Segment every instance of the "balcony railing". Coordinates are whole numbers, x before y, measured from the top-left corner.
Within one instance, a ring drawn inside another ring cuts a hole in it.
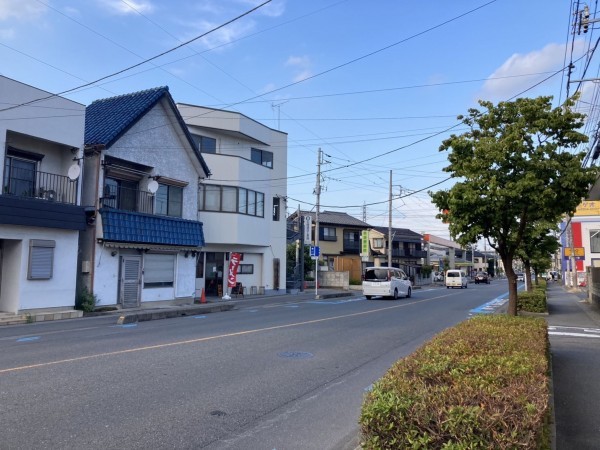
[[[128,211],[153,214],[154,210],[154,195],[149,192],[140,190],[111,185],[105,185],[103,195],[100,199],[100,203],[101,207],[113,208]]]
[[[3,192],[4,195],[11,195],[28,198],[35,198],[50,201],[72,204],[77,204],[77,181],[74,181],[65,176],[38,171],[34,171],[22,168],[13,167],[5,173]]]

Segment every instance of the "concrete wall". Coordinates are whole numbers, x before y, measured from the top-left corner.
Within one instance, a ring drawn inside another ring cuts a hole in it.
[[[319,286],[323,288],[332,288],[349,289],[349,272],[345,271],[344,272],[326,271],[319,271]]]

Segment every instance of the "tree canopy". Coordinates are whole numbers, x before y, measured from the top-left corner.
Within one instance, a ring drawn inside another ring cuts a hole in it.
[[[458,117],[470,130],[460,135],[452,135],[441,144],[440,151],[449,151],[448,157],[449,165],[443,169],[458,180],[452,188],[430,193],[434,204],[442,211],[437,217],[447,222],[452,237],[464,246],[485,238],[501,257],[509,283],[509,314],[516,315],[516,277],[512,267],[513,260],[523,240],[530,232],[529,228],[539,221],[558,222],[564,214],[572,214],[596,178],[596,169],[581,167],[585,152],[576,152],[577,147],[589,139],[580,131],[585,116],[572,110],[574,99],[568,99],[562,107],[552,108],[552,97],[537,97],[494,104],[488,101],[479,101],[482,110],[471,108],[467,115]]]

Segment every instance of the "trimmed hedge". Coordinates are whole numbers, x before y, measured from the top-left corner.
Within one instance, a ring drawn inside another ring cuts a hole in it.
[[[539,280],[539,284],[533,284],[533,290],[529,292],[525,291],[518,292],[517,305],[517,310],[520,311],[538,313],[548,313],[546,290],[547,286],[546,281],[542,279],[543,280]]]
[[[549,345],[546,322],[542,319],[494,315],[475,317],[441,333],[412,354],[394,364],[366,396],[361,411],[360,421],[363,449],[532,449],[549,448]]]

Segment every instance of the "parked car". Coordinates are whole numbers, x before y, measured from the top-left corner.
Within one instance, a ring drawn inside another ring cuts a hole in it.
[[[483,283],[487,284],[491,284],[490,283],[489,275],[485,272],[482,271],[478,272],[477,272],[474,278],[475,284]]]
[[[460,270],[447,270],[445,276],[445,284],[448,289],[451,287],[454,288],[454,287],[467,288],[468,286],[468,281],[467,276],[465,272]]]
[[[363,293],[368,300],[375,296],[389,297],[397,299],[401,296],[410,298],[412,294],[412,285],[411,281],[404,271],[400,269],[391,267],[368,267],[365,269],[362,286],[363,288]]]

